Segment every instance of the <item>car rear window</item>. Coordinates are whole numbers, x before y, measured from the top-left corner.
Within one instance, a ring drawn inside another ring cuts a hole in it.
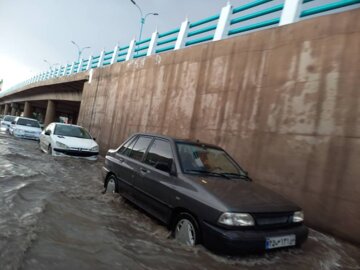
[[[121,155],[129,156],[129,154],[130,154],[133,147],[136,141],[137,137],[135,136],[127,140],[125,144],[119,149],[118,153],[123,154]]]
[[[16,117],[14,116],[5,116],[3,120],[3,121],[7,121],[10,122],[14,121]]]
[[[31,127],[40,128],[40,126],[38,122],[39,121],[28,119],[18,118],[20,119],[18,119],[16,124],[19,125]]]

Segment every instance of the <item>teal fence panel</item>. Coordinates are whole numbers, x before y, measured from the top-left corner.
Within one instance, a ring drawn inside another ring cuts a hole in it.
[[[312,1],[308,0],[307,1],[303,1],[304,4],[302,8],[302,13],[301,11],[300,17],[302,18],[314,15],[322,14],[328,12],[336,11],[340,11],[344,9],[345,8],[353,6],[356,7],[360,7],[360,0],[343,0],[333,1],[329,3],[318,5],[321,2],[312,0]],[[309,3],[313,4],[312,6],[308,5],[305,4]],[[318,2],[316,3],[310,3],[312,2]]]
[[[156,45],[155,53],[160,53],[175,49],[175,44],[177,39],[180,28],[177,28],[163,33],[159,33]]]

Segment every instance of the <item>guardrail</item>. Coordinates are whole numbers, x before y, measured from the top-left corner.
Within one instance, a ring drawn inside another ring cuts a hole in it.
[[[103,50],[100,54],[91,56],[87,59],[82,59],[78,62],[76,62],[55,68],[39,74],[21,83],[16,85],[0,94],[0,97],[5,95],[14,90],[32,83],[82,72],[92,69],[107,66],[113,64],[164,52],[172,50],[177,50],[186,47],[206,42],[221,40],[235,35],[272,27],[290,24],[309,17],[321,14],[328,13],[333,10],[340,11],[350,6],[356,8],[360,8],[360,0],[327,0],[324,4],[324,0],[254,0],[237,7],[233,7],[230,3],[223,7],[220,13],[198,21],[190,23],[188,19],[183,22],[180,27],[163,33],[154,32],[151,37],[140,41],[132,40],[129,45],[123,46],[116,46],[113,50],[107,51]]]

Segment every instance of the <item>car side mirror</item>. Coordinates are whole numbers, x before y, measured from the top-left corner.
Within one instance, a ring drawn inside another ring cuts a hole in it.
[[[166,162],[157,162],[155,166],[156,169],[166,172],[173,176],[176,176],[176,170],[173,162],[170,164]]]
[[[52,135],[51,134],[51,132],[52,131],[49,130],[45,131],[45,135],[48,136]]]
[[[15,125],[16,124],[15,121],[12,121],[11,124]]]
[[[246,171],[244,171],[245,175],[247,178],[247,180],[251,182],[252,181],[254,180],[250,177],[249,178],[249,173]]]
[[[158,162],[155,164],[155,168],[162,171],[170,173],[171,169],[171,168],[168,163],[164,162]]]
[[[94,141],[96,141],[96,138],[93,138]]]

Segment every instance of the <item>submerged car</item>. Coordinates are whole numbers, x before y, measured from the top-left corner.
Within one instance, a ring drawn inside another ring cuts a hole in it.
[[[17,137],[28,139],[39,140],[39,137],[42,130],[41,131],[40,125],[38,121],[34,119],[23,117],[16,117],[11,123],[9,129],[9,133],[14,136]]]
[[[65,156],[82,157],[91,160],[96,160],[99,153],[99,146],[92,137],[87,130],[80,126],[68,124],[58,123],[50,123],[44,130],[41,134],[40,139],[40,147],[42,151],[51,155],[56,156]]]
[[[16,116],[7,115],[6,114],[0,122],[0,128],[6,130],[4,131],[8,131],[11,124],[11,123],[15,120]]]
[[[108,151],[103,169],[104,184],[105,192],[117,192],[167,225],[173,232],[174,237],[182,243],[193,246],[199,243],[216,252],[232,254],[253,251],[262,251],[284,247],[299,246],[307,239],[308,229],[304,224],[304,214],[300,208],[279,195],[252,181],[247,174],[224,150],[217,146],[193,141],[175,139],[167,136],[148,134],[135,134],[117,149]]]

